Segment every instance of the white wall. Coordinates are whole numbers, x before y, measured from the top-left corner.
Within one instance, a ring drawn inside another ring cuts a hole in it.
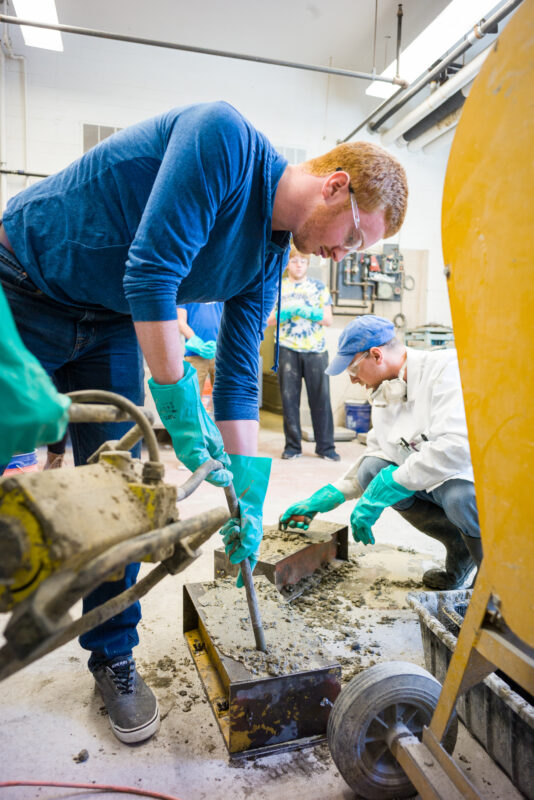
[[[7,109],[7,168],[49,173],[59,170],[82,153],[82,124],[93,123],[123,127],[174,106],[194,102],[223,99],[232,103],[277,145],[305,148],[309,156],[325,151],[352,130],[377,102],[366,99],[359,108],[353,98],[361,96],[361,84],[356,94],[354,80],[278,67],[64,34],[65,53],[59,53],[23,47],[19,29],[12,25],[10,32],[15,50],[26,55],[28,120],[27,124],[28,158],[24,164],[21,67],[19,62],[6,59]],[[427,321],[451,324],[443,270],[440,236],[440,207],[447,152],[429,156],[409,153],[392,145],[391,150],[401,161],[407,170],[410,189],[409,209],[404,227],[396,239],[402,248],[429,250],[428,286],[423,315]],[[24,178],[8,177],[6,195],[11,196],[25,186]],[[247,49],[227,40],[226,31],[221,31],[220,49]],[[379,143],[379,139],[361,131],[359,136]],[[263,52],[268,54],[272,48],[267,42]],[[309,61],[317,61],[310,52]],[[181,40],[176,33],[170,38]]]

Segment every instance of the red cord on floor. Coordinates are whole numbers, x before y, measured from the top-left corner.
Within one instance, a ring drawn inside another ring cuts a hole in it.
[[[68,788],[91,789],[97,791],[111,791],[151,798],[158,800],[181,800],[175,796],[132,787],[127,787],[110,785],[61,782],[55,782],[35,781],[22,780],[18,781],[6,781],[0,782],[0,788],[20,786],[26,786]]]

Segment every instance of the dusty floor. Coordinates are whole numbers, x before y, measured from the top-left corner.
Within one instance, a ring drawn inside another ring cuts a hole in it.
[[[182,583],[213,580],[213,550],[222,543],[215,533],[196,563],[180,575],[166,578],[144,600],[139,645],[135,652],[139,669],[158,696],[162,719],[161,731],[148,742],[137,746],[122,745],[113,735],[86,665],[87,654],[74,641],[8,679],[1,686],[0,781],[23,779],[137,786],[173,795],[182,800],[241,798],[278,800],[305,794],[307,800],[349,800],[354,796],[337,770],[325,745],[250,761],[229,763],[226,749],[182,635]],[[366,667],[383,660],[397,659],[424,663],[418,622],[405,603],[406,591],[417,590],[422,572],[443,557],[442,547],[415,530],[392,510],[386,510],[375,527],[376,546],[372,548],[351,544],[349,564],[328,573],[292,604],[314,636],[320,635],[329,653],[342,665],[344,682]],[[265,509],[265,523],[274,523],[285,507],[339,476],[363,448],[357,443],[337,443],[342,463],[325,462],[313,456],[314,443],[303,442],[304,457],[291,461],[279,460],[283,442],[279,417],[265,413],[260,436],[260,455],[273,456],[272,474]],[[486,800],[515,800],[521,796],[462,726],[454,755]],[[98,796],[92,792],[70,789],[24,787],[0,789],[0,800],[47,800]],[[223,491],[205,484],[180,505],[182,518],[225,503]],[[181,484],[188,476],[169,449],[163,450],[168,480]],[[325,516],[331,521],[347,523],[350,513],[349,503]],[[114,792],[99,796],[116,798],[129,796]],[[79,754],[86,749],[88,757],[82,761]],[[8,617],[0,617],[1,630]]]

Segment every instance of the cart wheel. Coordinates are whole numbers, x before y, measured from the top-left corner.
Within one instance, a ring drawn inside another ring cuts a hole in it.
[[[430,673],[414,664],[400,661],[393,661],[372,666],[352,679],[336,700],[328,721],[328,742],[333,759],[343,777],[356,794],[368,800],[387,800],[414,796],[416,791],[387,746],[386,733],[391,725],[402,722],[421,740],[423,727],[429,724],[439,697],[441,685]],[[457,718],[454,712],[442,744],[449,753],[454,749],[457,735]]]

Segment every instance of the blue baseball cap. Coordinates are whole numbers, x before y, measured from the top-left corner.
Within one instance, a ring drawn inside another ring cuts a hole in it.
[[[350,364],[357,353],[366,351],[372,347],[378,347],[390,341],[394,336],[395,329],[393,323],[384,318],[372,315],[362,315],[350,322],[340,335],[338,342],[338,352],[325,371],[329,375],[337,375],[343,372]]]

